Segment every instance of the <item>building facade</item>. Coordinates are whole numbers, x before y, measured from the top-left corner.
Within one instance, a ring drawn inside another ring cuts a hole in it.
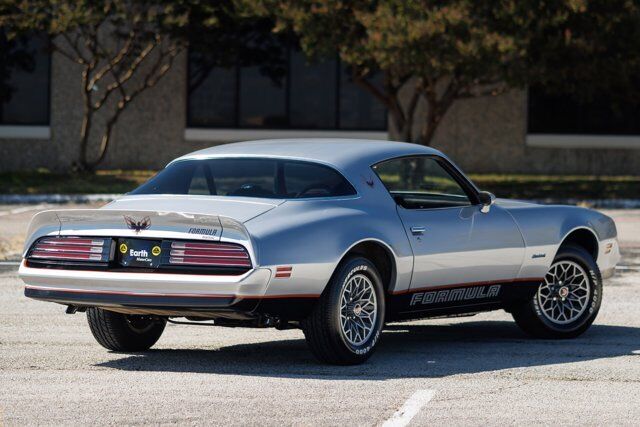
[[[264,75],[258,67],[200,70],[197,56],[184,54],[179,57],[170,71],[158,84],[138,97],[122,115],[115,129],[111,146],[101,169],[158,169],[179,155],[213,145],[242,140],[289,137],[330,137],[387,139],[387,114],[383,107],[369,95],[350,81],[344,67],[337,59],[309,65],[298,51],[290,50],[281,77],[278,81]],[[640,123],[633,113],[626,112],[622,121],[609,118],[599,110],[587,111],[572,104],[524,90],[515,90],[500,96],[458,101],[447,114],[435,136],[433,146],[445,152],[466,171],[480,173],[524,173],[636,175],[640,173]],[[0,171],[42,168],[58,171],[67,170],[78,156],[82,114],[79,67],[58,54],[39,53],[27,69],[14,68],[2,74],[11,92],[0,92]],[[0,69],[6,71],[10,65],[0,56]],[[603,116],[606,123],[596,123]]]

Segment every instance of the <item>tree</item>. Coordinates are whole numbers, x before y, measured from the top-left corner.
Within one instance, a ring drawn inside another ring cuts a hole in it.
[[[310,58],[338,52],[342,61],[351,66],[353,80],[370,93],[389,110],[392,138],[429,145],[439,124],[456,100],[473,97],[496,95],[514,87],[521,87],[530,83],[550,83],[567,74],[571,65],[558,60],[563,54],[581,52],[583,58],[588,57],[589,49],[603,44],[597,41],[601,31],[588,25],[599,21],[611,31],[606,0],[563,0],[556,2],[545,2],[518,0],[421,0],[415,1],[391,0],[260,0],[258,12],[277,20],[280,31],[293,31],[299,39],[302,48]],[[612,0],[616,5],[616,18],[621,18],[637,7],[631,2]],[[383,86],[373,85],[368,77],[375,71],[383,74]],[[568,37],[572,30],[571,25],[577,25],[576,38]],[[414,121],[420,124],[418,135],[413,135]],[[245,5],[250,10],[255,2],[246,0]],[[427,108],[417,108],[422,99]],[[625,19],[626,25],[637,20]],[[589,77],[594,78],[599,73],[591,73]]]
[[[9,36],[38,33],[49,36],[51,49],[82,67],[80,84],[83,103],[83,117],[79,137],[79,154],[74,166],[79,170],[91,170],[104,160],[112,135],[112,131],[120,116],[135,99],[147,89],[156,85],[169,70],[175,58],[185,45],[181,37],[173,37],[177,30],[187,25],[189,8],[187,2],[175,2],[87,0],[73,1],[24,0],[5,4],[0,24],[6,28]],[[89,144],[91,134],[98,131],[95,118],[98,113],[103,113],[105,120],[97,155],[91,155]]]

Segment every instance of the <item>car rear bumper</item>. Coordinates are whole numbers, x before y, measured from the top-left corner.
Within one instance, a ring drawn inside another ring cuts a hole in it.
[[[31,298],[68,304],[75,304],[91,306],[124,305],[165,307],[190,307],[213,308],[230,307],[244,300],[257,300],[263,297],[271,278],[271,270],[266,268],[257,268],[240,275],[216,275],[122,272],[37,268],[29,267],[23,262],[18,273],[25,284],[25,295]]]
[[[120,272],[39,268],[30,267],[23,261],[18,274],[25,283],[25,297],[79,307],[100,307],[127,313],[150,314],[165,316],[239,317],[250,317],[260,314],[279,316],[291,319],[300,319],[307,316],[319,295],[295,292],[283,294],[266,291],[273,278],[278,279],[278,275],[273,275],[271,268],[256,268],[241,275],[213,275],[158,273]]]

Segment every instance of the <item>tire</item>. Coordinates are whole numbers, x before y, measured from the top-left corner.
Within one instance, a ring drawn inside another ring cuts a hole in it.
[[[598,267],[592,256],[584,248],[573,245],[565,245],[560,248],[548,272],[533,298],[528,302],[514,309],[512,314],[516,322],[523,331],[536,338],[554,339],[573,338],[579,336],[589,328],[595,319],[600,308],[602,297],[602,278]],[[562,280],[570,280],[568,284]]]
[[[381,278],[376,268],[368,259],[360,257],[352,257],[341,263],[320,298],[309,317],[302,322],[302,328],[307,342],[312,352],[321,362],[339,365],[353,365],[362,363],[368,359],[374,351],[379,340],[384,323],[385,306],[384,289]],[[358,298],[354,301],[350,300],[351,293]],[[365,290],[362,295],[358,296],[359,290]]]
[[[87,309],[86,313],[89,326],[94,337],[100,345],[107,349],[115,351],[129,352],[144,351],[150,349],[158,340],[162,334],[166,324],[165,319],[151,318],[146,316],[128,315],[113,312],[99,308],[92,307]]]

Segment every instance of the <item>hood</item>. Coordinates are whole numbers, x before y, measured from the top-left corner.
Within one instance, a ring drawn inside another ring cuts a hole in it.
[[[282,199],[269,199],[238,197],[210,196],[184,195],[140,195],[138,196],[125,196],[110,203],[102,208],[106,210],[133,211],[149,211],[183,213],[189,213],[207,215],[216,215],[222,217],[228,217],[242,223],[265,213],[283,203]]]

